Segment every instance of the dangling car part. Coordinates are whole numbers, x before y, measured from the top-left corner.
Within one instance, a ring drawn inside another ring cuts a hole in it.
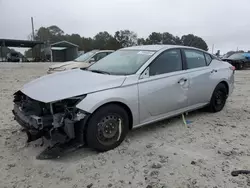
[[[73,97],[69,99],[62,100],[51,103],[44,103],[30,98],[26,95],[20,91],[19,91],[14,94],[14,107],[13,112],[15,120],[23,127],[28,137],[27,142],[35,141],[40,138],[44,137],[50,140],[53,148],[55,145],[60,147],[64,144],[70,141],[74,140],[80,144],[77,147],[84,144],[84,139],[76,140],[76,130],[79,128],[77,123],[84,119],[88,115],[87,113],[75,108],[75,105],[85,97],[85,95]],[[48,151],[48,149],[45,150]]]
[[[234,67],[228,63],[220,60],[207,52],[194,48],[182,46],[160,45],[151,45],[147,46],[138,46],[121,49],[114,52],[98,61],[87,68],[68,70],[43,76],[27,84],[14,94],[14,106],[13,113],[16,119],[26,130],[30,142],[42,137],[50,140],[51,146],[39,155],[38,158],[55,158],[65,151],[71,151],[84,145],[100,151],[107,151],[115,148],[122,143],[130,129],[158,121],[190,111],[208,106],[211,112],[217,112],[222,110],[229,95],[233,92],[234,84]]]

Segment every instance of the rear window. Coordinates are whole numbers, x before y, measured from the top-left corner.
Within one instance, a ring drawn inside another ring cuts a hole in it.
[[[202,52],[195,50],[189,49],[185,49],[184,52],[186,57],[187,67],[189,69],[197,68],[206,66],[206,62],[205,57],[203,53],[204,52]]]

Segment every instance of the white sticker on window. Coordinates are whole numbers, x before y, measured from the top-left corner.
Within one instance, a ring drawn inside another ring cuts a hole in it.
[[[149,55],[150,56],[154,54],[154,52],[148,51],[139,51],[138,54],[145,55]]]

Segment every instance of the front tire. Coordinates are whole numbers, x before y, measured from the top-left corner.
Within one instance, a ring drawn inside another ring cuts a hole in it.
[[[86,139],[88,146],[102,152],[110,150],[115,148],[120,145],[125,138],[129,130],[129,118],[127,113],[124,108],[123,109],[120,105],[114,104],[109,104],[99,108],[90,118],[88,122],[86,133]]]
[[[217,85],[213,93],[211,100],[210,99],[209,110],[211,112],[215,112],[213,113],[221,111],[224,107],[227,99],[228,92],[226,87],[225,84],[221,83]]]

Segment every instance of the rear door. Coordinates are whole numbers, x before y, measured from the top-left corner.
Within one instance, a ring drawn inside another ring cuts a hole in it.
[[[149,66],[147,75],[149,75],[148,77],[144,77],[139,80],[138,87],[139,90],[140,116],[141,123],[156,119],[159,117],[164,116],[164,114],[187,107],[187,91],[188,87],[187,83],[187,77],[185,71],[183,68],[182,58],[180,49],[171,49],[165,51],[158,56]]]
[[[211,68],[209,65],[212,60],[211,56],[208,54],[203,52],[203,51],[192,49],[183,49],[182,51],[185,58],[186,71],[188,74],[189,85],[188,94],[188,106],[198,105],[200,104],[201,105],[209,102],[210,100],[211,93],[214,89],[216,82],[215,78],[214,80],[213,78],[215,73],[216,75],[217,71],[217,70]]]

